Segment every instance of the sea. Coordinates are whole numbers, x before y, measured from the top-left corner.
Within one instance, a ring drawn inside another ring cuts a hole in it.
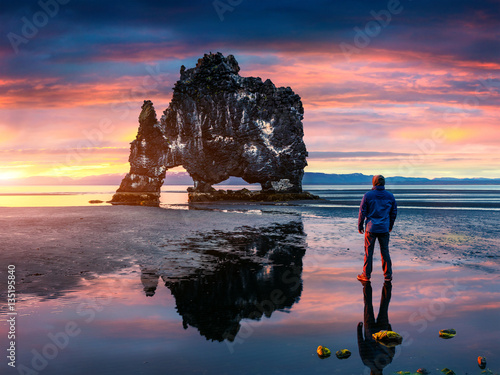
[[[431,209],[481,210],[496,211],[500,210],[500,185],[387,185],[386,189],[396,196],[399,207]],[[0,186],[0,207],[15,207],[82,206],[91,205],[90,201],[102,201],[101,205],[106,205],[118,187],[114,185],[80,185],[54,186],[48,185],[46,186]],[[322,201],[322,207],[358,207],[364,193],[370,190],[372,186],[352,185],[304,185],[304,190],[309,191],[328,201],[326,205]],[[161,191],[161,207],[168,208],[173,208],[187,204],[188,197],[187,192],[188,185],[164,185]],[[235,190],[246,188],[250,190],[260,190],[260,185],[215,185],[215,188]],[[315,202],[311,201],[309,205],[314,206]]]
[[[162,186],[161,208],[124,206],[94,210],[90,207],[106,207],[117,186],[0,186],[0,234],[19,230],[19,238],[29,237],[31,259],[17,261],[18,289],[33,292],[17,295],[16,348],[17,368],[8,367],[5,360],[11,318],[4,304],[0,311],[0,348],[5,355],[0,364],[0,374],[70,374],[74,375],[157,374],[328,374],[357,375],[380,374],[500,374],[500,185],[387,185],[398,201],[398,217],[391,237],[390,248],[394,271],[393,283],[384,283],[377,246],[371,283],[360,283],[356,278],[363,265],[363,236],[357,232],[357,215],[362,195],[372,187],[356,185],[306,185],[303,189],[322,197],[322,201],[281,202],[274,205],[253,204],[210,204],[188,205],[186,186]],[[372,334],[385,330],[397,331],[403,342],[395,347],[374,341]],[[61,256],[60,239],[72,232],[71,253]],[[218,185],[218,189],[259,189],[258,185]],[[9,259],[3,252],[17,251],[0,243],[0,259]],[[319,346],[328,348],[332,355],[321,357],[316,353]],[[448,339],[439,336],[442,329],[457,333]],[[116,208],[124,217],[103,216]],[[139,227],[142,211],[151,221]],[[336,353],[345,349],[351,354],[346,358],[338,358]],[[478,357],[486,358],[485,369],[478,367]],[[99,257],[106,265],[117,263],[112,269],[101,268]],[[53,217],[47,217],[40,207],[50,209]],[[109,246],[119,249],[116,260]],[[69,217],[67,224],[57,221],[59,217]],[[129,238],[122,245],[120,233]],[[194,227],[186,234],[184,226]]]

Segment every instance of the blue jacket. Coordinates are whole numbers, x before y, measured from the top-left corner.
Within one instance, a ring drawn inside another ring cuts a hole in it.
[[[397,214],[397,205],[393,194],[385,190],[385,186],[374,186],[371,191],[367,192],[363,197],[360,207],[358,219],[358,229],[361,230],[365,229],[366,232],[379,233],[385,233],[392,230]],[[366,218],[366,228],[364,228],[365,220]]]

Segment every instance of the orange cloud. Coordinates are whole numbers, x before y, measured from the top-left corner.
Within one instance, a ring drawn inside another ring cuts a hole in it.
[[[348,152],[371,151],[414,154],[420,160],[413,169],[414,176],[444,173],[459,176],[469,175],[473,160],[480,165],[483,177],[495,177],[496,152],[490,153],[500,143],[498,86],[494,73],[500,70],[500,64],[463,61],[455,61],[452,57],[427,53],[389,51],[381,49],[371,49],[353,57],[348,61],[334,49],[326,48],[320,53],[313,49],[307,49],[300,55],[283,47],[284,52],[269,54],[247,52],[240,60],[241,75],[269,78],[278,86],[290,86],[301,96],[305,109],[304,128],[306,145],[310,151],[341,151]],[[3,136],[0,147],[4,149],[65,149],[69,159],[75,159],[71,154],[76,149],[115,147],[127,149],[137,132],[137,118],[143,99],[152,99],[159,114],[167,107],[171,97],[170,87],[179,75],[177,71],[169,73],[162,85],[151,85],[151,91],[143,84],[148,75],[140,77],[124,74],[120,78],[104,79],[97,77],[75,82],[66,82],[52,78],[4,79],[1,83],[0,109],[3,115],[0,130]],[[382,157],[333,159],[310,159],[308,170],[339,173],[368,172],[374,168],[385,168],[388,174],[398,174],[401,160]],[[113,153],[87,153],[82,151],[74,168],[64,169],[72,175],[95,174],[103,170],[113,174],[127,161],[126,150],[119,158]],[[59,155],[50,161],[41,151],[40,158],[15,155],[10,161],[3,157],[5,163],[18,162],[39,165],[38,174],[56,173],[46,164],[65,162]],[[421,144],[431,139],[437,128],[442,131],[442,140],[422,158]],[[146,58],[139,49],[129,59],[119,52],[111,62],[129,62]],[[114,130],[105,134],[98,134],[100,123],[110,121]],[[462,154],[465,146],[468,154]]]

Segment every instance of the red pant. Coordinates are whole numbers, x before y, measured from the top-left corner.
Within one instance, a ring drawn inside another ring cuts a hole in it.
[[[375,244],[377,237],[379,242],[382,260],[382,267],[384,272],[384,276],[387,280],[392,278],[392,264],[389,252],[389,240],[390,236],[389,232],[383,233],[377,233],[365,232],[365,251],[363,273],[366,277],[370,278],[371,276],[373,265],[373,255]]]

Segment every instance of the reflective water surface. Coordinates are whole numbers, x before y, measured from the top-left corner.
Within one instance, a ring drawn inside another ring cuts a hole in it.
[[[463,209],[500,210],[500,185],[390,185],[386,187],[397,196],[399,207],[417,208],[434,208]],[[113,185],[19,186],[0,185],[0,207],[40,207],[73,206],[88,206],[90,200],[103,202],[91,205],[106,205],[115,192],[117,187]],[[364,193],[371,188],[370,186],[354,185],[305,185],[304,189],[318,195],[334,207],[359,207],[360,200]],[[185,205],[188,199],[187,192],[188,185],[163,185],[161,191],[161,206],[169,208],[178,205]],[[229,185],[220,184],[215,186],[219,189],[229,189],[236,190],[246,188],[250,190],[260,190],[259,184]]]
[[[50,275],[36,275],[40,272],[32,268],[19,286],[17,333],[17,365],[41,374],[388,374],[404,371],[416,372],[421,366],[436,374],[446,367],[458,374],[482,374],[476,362],[478,356],[485,356],[493,373],[500,372],[500,298],[498,212],[402,211],[390,241],[394,267],[394,282],[384,284],[378,256],[375,260],[372,283],[362,284],[355,279],[362,266],[362,237],[352,231],[356,226],[356,209],[281,207],[238,207],[249,217],[265,217],[269,224],[239,225],[228,231],[219,221],[237,208],[219,208],[215,217],[208,207],[195,213],[208,222],[209,231],[201,226],[189,235],[145,245],[156,248],[146,256],[131,255],[125,268],[122,263],[103,268],[83,262],[78,268],[85,272],[68,274],[65,282],[47,285]],[[374,342],[370,335],[383,329],[391,329],[403,335],[403,344],[390,349]],[[333,350],[350,349],[351,358],[340,360],[334,356],[321,360],[315,353],[319,344]],[[3,307],[0,345],[5,354],[7,328],[6,311]],[[456,328],[457,336],[446,341],[438,336],[439,329]],[[95,242],[99,246],[106,241],[107,232],[95,232],[104,242]],[[174,252],[190,256],[175,259],[168,255]],[[2,363],[2,373],[16,373]],[[69,265],[72,259],[59,259]],[[17,267],[32,267],[26,262]]]

